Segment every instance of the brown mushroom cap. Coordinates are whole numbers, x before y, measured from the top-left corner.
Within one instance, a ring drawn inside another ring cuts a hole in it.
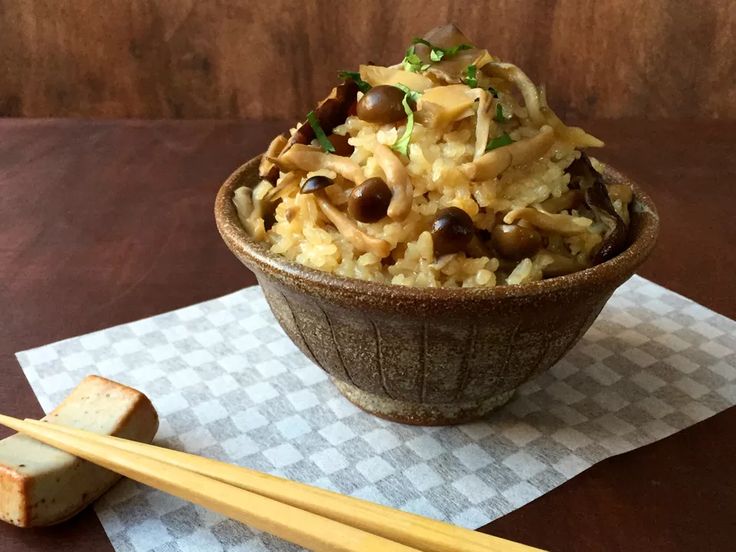
[[[334,88],[328,96],[318,104],[315,110],[315,116],[324,132],[329,135],[335,127],[343,123],[347,117],[350,109],[357,99],[358,86],[352,79],[348,79]],[[309,144],[315,137],[314,131],[308,122],[304,121],[299,126],[296,131],[289,139],[284,151],[288,150],[294,144]]]

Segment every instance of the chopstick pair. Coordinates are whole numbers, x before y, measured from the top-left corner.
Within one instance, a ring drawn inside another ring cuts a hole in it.
[[[519,552],[539,550],[531,547],[366,501],[215,460],[151,445],[35,420],[21,420],[0,414],[0,424],[132,479],[194,503],[309,549],[321,552]]]

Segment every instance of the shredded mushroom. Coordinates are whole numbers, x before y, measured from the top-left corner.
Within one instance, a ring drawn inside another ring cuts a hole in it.
[[[260,241],[266,238],[266,231],[264,218],[271,204],[265,197],[272,188],[271,183],[266,180],[261,180],[252,190],[245,186],[237,189],[234,194],[233,201],[237,209],[239,220],[247,232],[255,239]]]
[[[493,124],[491,115],[492,99],[491,94],[483,89],[479,95],[479,102],[477,110],[476,135],[475,151],[473,156],[474,161],[480,158],[484,153],[487,146],[491,127]]]
[[[388,186],[392,192],[392,198],[387,211],[387,215],[391,218],[397,220],[401,220],[405,218],[411,210],[412,204],[413,188],[406,168],[398,157],[386,146],[382,144],[378,144],[375,149],[374,154],[376,161],[383,171],[386,177]]]
[[[272,140],[266,152],[261,159],[259,166],[259,173],[260,177],[269,181],[275,183],[279,175],[279,169],[273,162],[271,158],[277,157],[285,148],[288,141],[286,135],[280,134]]]
[[[322,169],[329,169],[358,185],[365,179],[362,169],[355,161],[347,157],[323,152],[313,147],[300,144],[296,144],[272,161],[283,170],[292,170],[297,169],[306,172],[316,171]]]
[[[538,134],[528,139],[519,141],[493,150],[484,154],[473,162],[462,165],[461,169],[469,179],[476,181],[481,181],[493,179],[499,175],[509,167],[521,165],[536,160],[546,153],[554,142],[554,131],[550,126],[544,125]]]
[[[546,99],[546,90],[542,86],[539,92],[539,101],[547,123],[554,128],[556,135],[577,148],[596,147],[602,147],[604,142],[588,133],[578,127],[571,127],[564,124],[549,106]]]
[[[302,177],[303,173],[296,171],[291,171],[282,176],[282,177],[273,188],[268,191],[264,198],[269,201],[276,201],[282,199],[294,189],[296,189]]]
[[[545,119],[541,105],[539,91],[526,74],[517,66],[509,63],[493,61],[483,66],[482,70],[491,76],[501,77],[515,84],[521,93],[524,99],[526,109],[532,122],[540,126],[545,123]]]
[[[518,220],[524,220],[533,226],[542,230],[559,234],[565,236],[572,236],[586,232],[593,221],[584,217],[577,217],[565,214],[555,214],[547,213],[528,207],[512,209],[504,216],[503,221],[506,224],[512,224]]]
[[[323,190],[319,190],[313,194],[316,201],[321,211],[332,223],[343,236],[358,250],[364,252],[370,252],[381,258],[387,257],[391,252],[391,245],[386,241],[370,236],[364,232],[340,210],[332,204]]]

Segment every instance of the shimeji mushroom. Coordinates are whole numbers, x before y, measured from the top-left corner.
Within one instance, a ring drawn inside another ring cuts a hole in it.
[[[344,123],[350,109],[357,97],[358,85],[352,80],[348,79],[341,84],[333,88],[330,94],[318,104],[314,111],[315,116],[324,132],[328,134],[337,126]],[[283,152],[289,151],[295,144],[309,144],[315,137],[315,132],[311,125],[306,120],[298,126],[295,132],[289,139]]]
[[[284,133],[275,137],[271,142],[266,152],[261,159],[259,166],[259,176],[263,179],[270,181],[274,185],[279,177],[279,168],[273,163],[272,159],[278,156],[286,147],[288,140]]]
[[[584,217],[577,217],[565,214],[554,214],[546,213],[530,207],[524,207],[511,210],[504,216],[503,221],[506,224],[512,224],[518,220],[524,220],[536,228],[565,236],[572,236],[586,232],[593,221]]]
[[[274,188],[268,180],[262,180],[252,189],[245,187],[238,188],[234,193],[233,198],[233,203],[235,204],[239,220],[247,232],[256,240],[263,240],[266,236],[266,226],[270,226],[269,221],[273,216],[275,204],[267,199],[268,192]]]
[[[314,147],[301,144],[294,145],[272,161],[283,170],[300,170],[306,172],[328,169],[337,173],[356,184],[360,184],[365,178],[362,169],[355,161],[348,157],[326,153]]]
[[[521,93],[528,113],[530,118],[535,125],[541,125],[545,123],[545,117],[542,111],[542,106],[538,89],[524,72],[518,67],[509,63],[493,61],[483,66],[482,71],[488,75],[503,78],[515,84]]]
[[[345,238],[360,252],[370,252],[381,258],[387,257],[391,252],[391,245],[387,242],[381,239],[370,236],[364,232],[351,220],[341,211],[331,203],[324,190],[318,190],[313,194],[318,205],[322,212]]]
[[[386,177],[386,182],[392,193],[392,198],[387,211],[387,215],[391,218],[397,220],[402,220],[407,216],[411,209],[412,204],[413,188],[407,169],[393,151],[388,147],[382,144],[378,144],[374,151],[374,156],[377,163],[383,171]]]
[[[545,125],[540,130],[538,134],[530,138],[523,140],[495,149],[484,154],[472,162],[462,165],[461,169],[469,179],[476,181],[491,180],[510,167],[525,164],[540,158],[547,152],[554,142],[554,130],[549,126]]]
[[[477,160],[483,155],[487,146],[491,127],[493,124],[491,112],[492,102],[492,97],[490,93],[484,90],[480,90],[479,97],[479,101],[477,109],[476,130],[476,140],[473,160]]]

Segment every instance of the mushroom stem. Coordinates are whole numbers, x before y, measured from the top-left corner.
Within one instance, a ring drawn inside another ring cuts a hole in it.
[[[320,190],[314,193],[314,197],[319,207],[322,212],[345,238],[358,250],[362,252],[370,252],[381,258],[387,257],[391,252],[391,247],[389,243],[383,240],[368,235],[364,232],[342,212],[333,205],[323,190]]]
[[[543,113],[538,90],[526,74],[517,66],[509,63],[492,61],[484,66],[483,69],[487,74],[504,78],[515,84],[523,96],[526,108],[529,114],[530,119],[537,125],[541,125],[546,121]]]
[[[492,102],[490,93],[483,89],[479,95],[479,102],[477,110],[476,135],[476,139],[474,156],[474,160],[478,159],[484,154],[488,141],[490,130],[492,124],[491,111]]]
[[[273,163],[272,158],[277,157],[284,149],[287,143],[287,138],[282,133],[272,140],[265,154],[261,159],[259,166],[259,176],[264,179],[268,180],[275,184],[276,180],[279,175],[278,167]]]
[[[498,148],[486,153],[471,163],[464,164],[461,168],[468,178],[475,181],[493,179],[510,167],[528,163],[541,157],[550,148],[554,141],[554,130],[549,126],[545,125],[540,129],[539,133],[531,138],[523,140]]]
[[[297,169],[307,172],[328,169],[334,171],[357,185],[363,182],[365,177],[360,166],[350,158],[323,152],[313,147],[300,144],[295,144],[282,154],[273,160],[282,170],[292,170]]]
[[[386,177],[388,186],[392,192],[392,198],[387,211],[387,215],[391,218],[397,220],[402,220],[407,216],[411,209],[412,204],[413,188],[406,168],[393,151],[383,144],[378,144],[375,149],[374,154],[376,161],[383,171]]]
[[[547,213],[528,207],[512,209],[503,217],[503,222],[510,225],[521,218],[535,227],[542,230],[566,236],[572,236],[586,232],[593,221],[584,217],[577,217],[565,214],[555,214]]]
[[[269,201],[273,201],[281,199],[291,191],[291,189],[296,187],[304,174],[298,171],[291,171],[282,176],[281,180],[277,182],[275,186],[267,192],[264,198]]]

